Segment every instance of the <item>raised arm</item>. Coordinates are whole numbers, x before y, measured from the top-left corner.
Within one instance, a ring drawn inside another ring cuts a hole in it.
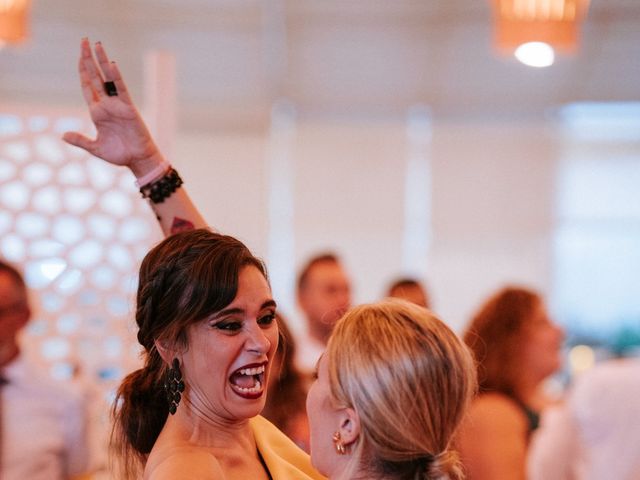
[[[128,167],[135,176],[139,187],[148,200],[165,235],[169,235],[186,229],[205,227],[206,223],[176,176],[169,163],[158,149],[141,116],[131,99],[125,83],[115,62],[110,61],[101,43],[96,43],[93,53],[88,39],[81,40],[81,52],[78,68],[84,98],[89,108],[89,113],[97,131],[96,138],[92,139],[77,132],[67,132],[62,136],[65,142],[83,149],[95,156],[115,165]]]

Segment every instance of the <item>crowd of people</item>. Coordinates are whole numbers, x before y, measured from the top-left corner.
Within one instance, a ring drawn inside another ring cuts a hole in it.
[[[308,260],[299,273],[296,298],[306,321],[307,336],[296,340],[271,293],[266,265],[239,240],[209,228],[188,194],[180,176],[157,148],[129,94],[116,63],[110,61],[102,45],[82,39],[79,68],[82,91],[96,129],[95,139],[67,131],[64,140],[115,166],[130,168],[167,237],[149,251],[141,263],[135,309],[137,339],[144,353],[142,367],[124,377],[114,402],[111,446],[115,479],[439,479],[640,479],[640,430],[620,405],[628,405],[630,392],[640,392],[640,367],[633,361],[601,367],[579,381],[563,403],[555,403],[544,395],[543,382],[560,368],[563,331],[551,320],[543,298],[531,289],[509,285],[490,296],[477,310],[460,337],[433,313],[430,295],[419,279],[401,278],[389,285],[385,298],[374,304],[352,306],[351,280],[338,255],[328,251]],[[85,405],[80,394],[26,372],[17,336],[31,318],[26,287],[18,270],[3,262],[0,269],[0,477],[7,480],[76,478],[91,473]],[[603,389],[610,393],[602,404]]]

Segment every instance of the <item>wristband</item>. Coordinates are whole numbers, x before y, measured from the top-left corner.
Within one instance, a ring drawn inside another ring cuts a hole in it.
[[[135,185],[139,188],[142,188],[147,185],[153,181],[158,179],[162,177],[171,167],[169,163],[165,161],[158,165],[148,173],[136,179]]]

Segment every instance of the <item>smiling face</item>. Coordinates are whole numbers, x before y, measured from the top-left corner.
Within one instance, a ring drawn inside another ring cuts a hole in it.
[[[278,329],[275,319],[275,306],[268,283],[263,274],[255,266],[244,266],[239,274],[237,294],[230,304],[201,321],[187,327],[187,349],[180,355],[183,374],[187,385],[189,399],[194,409],[209,417],[232,421],[254,417],[262,411],[266,398],[266,388],[272,359],[278,344]]]

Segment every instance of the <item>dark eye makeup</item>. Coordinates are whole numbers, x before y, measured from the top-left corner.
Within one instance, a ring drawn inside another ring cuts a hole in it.
[[[214,318],[208,322],[209,327],[219,330],[229,332],[235,332],[241,330],[243,325],[244,320],[236,318],[218,319]],[[276,318],[275,311],[271,311],[264,314],[257,319],[258,324],[263,327],[268,327],[274,323]]]
[[[242,329],[242,322],[235,320],[222,320],[215,323],[211,323],[210,326],[219,330],[228,331],[236,331]]]
[[[276,316],[274,311],[272,311],[262,316],[258,319],[258,323],[261,325],[266,326],[273,324],[276,319]]]

